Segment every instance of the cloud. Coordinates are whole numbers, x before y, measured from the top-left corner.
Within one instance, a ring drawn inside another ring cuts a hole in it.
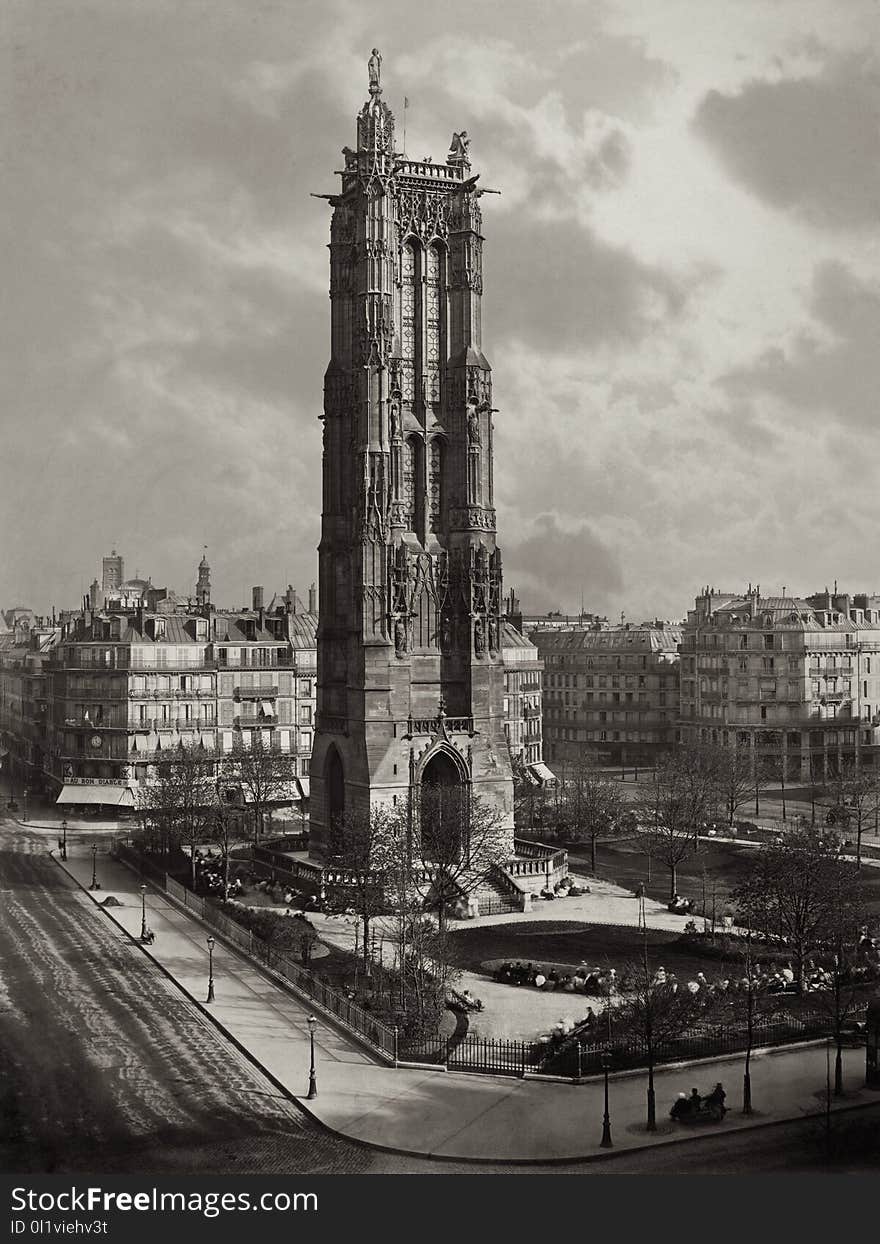
[[[526,608],[587,606],[612,614],[681,616],[695,582],[785,579],[808,556],[824,576],[843,576],[880,537],[870,506],[858,514],[859,549],[840,550],[838,502],[856,477],[867,491],[880,459],[872,437],[880,260],[868,218],[876,160],[855,168],[848,142],[865,151],[876,73],[868,4],[812,0],[725,8],[700,3],[558,0],[551,15],[519,0],[450,0],[439,26],[434,5],[391,0],[378,12],[343,0],[236,0],[120,4],[115,0],[13,0],[5,129],[3,359],[0,600],[74,602],[113,541],[141,571],[188,592],[206,542],[218,600],[244,600],[250,583],[305,585],[313,579],[320,520],[320,389],[329,352],[328,207],[308,194],[334,190],[341,146],[354,140],[355,117],[366,96],[366,55],[375,42],[383,49],[383,86],[401,137],[405,93],[409,153],[444,156],[452,129],[468,128],[481,185],[503,193],[484,198],[484,347],[494,366],[499,543]],[[817,454],[822,454],[823,496],[816,497]]]
[[[809,305],[816,324],[798,333],[788,348],[776,347],[763,351],[751,365],[733,370],[721,378],[721,384],[735,395],[772,394],[800,412],[809,411],[833,418],[843,427],[857,427],[863,431],[876,432],[877,394],[880,389],[880,283],[862,282],[840,262],[827,262],[816,268]]]
[[[539,514],[528,526],[527,533],[505,548],[505,574],[508,583],[516,586],[518,593],[527,592],[529,600],[547,608],[559,607],[560,602],[570,603],[582,590],[589,593],[589,600],[601,599],[619,592],[623,584],[622,573],[616,557],[603,543],[589,523],[561,526],[557,517],[551,514]]]
[[[537,224],[527,216],[504,214],[492,219],[484,267],[487,275],[486,316],[495,338],[518,337],[550,352],[589,347],[606,341],[636,342],[658,325],[681,314],[691,287],[687,280],[642,262],[624,248],[603,244],[591,231],[571,222],[544,222]]]
[[[752,81],[734,95],[711,90],[703,99],[694,121],[697,131],[712,145],[732,177],[774,206],[795,211],[814,225],[833,229],[872,228],[880,217],[880,160],[876,159],[880,129],[880,65],[875,54],[841,56],[830,59],[821,73],[810,77],[772,81]]]

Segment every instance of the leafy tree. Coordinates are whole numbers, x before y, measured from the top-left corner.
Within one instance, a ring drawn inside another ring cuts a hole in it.
[[[272,804],[289,797],[290,790],[295,778],[295,759],[275,745],[267,745],[264,741],[262,729],[255,729],[252,733],[251,747],[245,747],[237,734],[232,753],[223,761],[224,778],[239,785],[253,810],[254,824],[254,844],[256,845],[262,832],[265,813]]]
[[[811,827],[790,833],[780,841],[761,844],[749,857],[755,861],[748,874],[732,896],[743,922],[751,929],[784,937],[791,949],[798,986],[803,989],[807,956],[835,943],[843,905],[859,905],[858,871],[843,859],[839,843]]]

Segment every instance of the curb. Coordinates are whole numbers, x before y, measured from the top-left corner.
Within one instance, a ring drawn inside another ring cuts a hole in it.
[[[268,964],[261,961],[172,895],[145,876],[154,891],[167,901],[174,910],[196,921],[228,949],[243,959],[270,982],[280,988],[306,1008],[315,1001],[302,997],[284,975]],[[386,1055],[384,1061],[378,1051],[358,1033],[347,1027],[339,1017],[325,1014],[318,1005],[318,1009],[324,1022],[347,1038],[357,1043],[373,1060],[377,1066],[394,1066],[392,1055]],[[128,862],[115,859],[117,863],[134,873],[134,869]]]
[[[328,1124],[311,1110],[257,1059],[198,998],[194,997],[133,935],[129,933],[77,878],[66,869],[50,849],[49,854],[56,864],[92,902],[94,907],[103,912],[126,936],[235,1048],[250,1063],[289,1101],[325,1132],[360,1148],[395,1155],[441,1162],[481,1166],[489,1165],[514,1167],[579,1165],[613,1160],[617,1156],[694,1143],[723,1134],[723,1129],[718,1128],[692,1135],[635,1146],[615,1146],[612,1151],[556,1158],[521,1158],[465,1157],[384,1145],[352,1136]],[[736,1128],[737,1132],[768,1128],[811,1119],[825,1118],[825,1109],[753,1123]],[[870,1108],[877,1103],[869,1101],[836,1107],[834,1115]]]

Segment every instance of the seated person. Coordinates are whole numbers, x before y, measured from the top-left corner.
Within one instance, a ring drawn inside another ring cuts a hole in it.
[[[702,1099],[697,1089],[696,1088],[692,1088],[689,1100],[689,1106],[694,1114],[698,1113],[702,1103]]]
[[[539,970],[535,973],[534,982],[533,982],[536,988],[541,989],[544,987],[547,979],[543,973]]]
[[[680,1092],[670,1111],[670,1117],[677,1120],[689,1117],[692,1112],[692,1106],[684,1092]]]
[[[562,978],[560,982],[560,987],[565,991],[570,993],[575,992],[575,983],[573,978],[567,975]]]
[[[722,1111],[726,1110],[725,1104],[726,1094],[721,1083],[717,1082],[713,1090],[705,1099],[706,1103],[720,1107]]]
[[[585,1025],[592,1028],[597,1022],[597,1018],[591,1006],[588,1006],[584,1021]]]

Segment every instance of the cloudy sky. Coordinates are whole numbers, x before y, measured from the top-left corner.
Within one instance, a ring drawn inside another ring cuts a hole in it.
[[[366,92],[369,48],[382,49],[384,97],[400,119],[408,95],[407,154],[443,159],[452,130],[468,129],[482,183],[503,193],[485,199],[484,345],[495,370],[498,523],[507,583],[518,587],[526,610],[579,607],[632,617],[682,615],[702,583],[809,591],[837,579],[852,590],[880,589],[880,420],[880,5],[874,0],[470,0],[362,2],[324,0],[6,0],[2,31],[3,273],[0,379],[0,604],[74,605],[114,544],[126,555],[126,569],[189,592],[206,543],[219,602],[243,603],[253,583],[304,590],[315,576],[320,507],[321,384],[328,353],[327,251],[329,207],[309,193],[330,191]]]

